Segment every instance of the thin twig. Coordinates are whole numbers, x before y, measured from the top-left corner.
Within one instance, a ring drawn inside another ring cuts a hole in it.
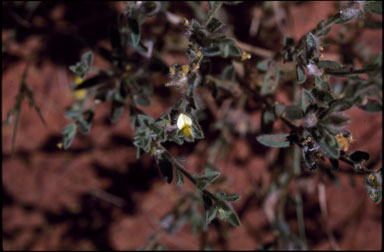
[[[233,39],[240,49],[241,49],[245,51],[250,52],[258,56],[265,58],[270,58],[274,56],[274,52],[267,49],[262,48],[251,45],[240,41],[233,38]]]

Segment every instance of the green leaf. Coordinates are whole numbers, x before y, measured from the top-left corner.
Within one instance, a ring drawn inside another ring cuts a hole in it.
[[[319,61],[317,62],[317,66],[324,69],[335,70],[339,70],[337,69],[343,68],[343,65],[339,63],[334,61],[325,60],[323,61]]]
[[[161,2],[159,1],[143,1],[141,7],[143,7],[145,15],[150,16],[152,16],[159,12],[161,9]]]
[[[207,193],[204,190],[202,193],[202,198],[204,205],[204,207],[206,210],[209,209],[214,206],[214,200],[211,195]]]
[[[93,65],[93,61],[94,59],[92,51],[88,51],[84,53],[81,57],[81,61],[84,62],[86,72],[87,72],[91,69]]]
[[[83,114],[83,115],[78,117],[76,121],[76,123],[79,127],[81,132],[85,134],[89,133],[91,128],[92,123],[94,116],[94,112],[92,111],[88,111]]]
[[[323,130],[323,134],[318,141],[319,146],[324,150],[329,158],[338,159],[340,155],[340,152],[338,144],[334,136],[331,135],[326,133]]]
[[[227,221],[233,225],[237,227],[240,227],[241,225],[240,221],[236,213],[229,204],[224,201],[220,200],[217,200],[216,203],[218,207],[218,210],[217,215],[219,218],[224,220]]]
[[[278,104],[274,104],[273,107],[273,111],[274,113],[276,118],[277,118],[281,117],[285,110],[285,106],[282,104],[276,103]]]
[[[316,33],[319,38],[327,36],[331,32],[332,28],[332,26],[330,25],[320,31]]]
[[[257,140],[262,144],[271,147],[276,147],[281,148],[288,147],[290,146],[290,142],[288,139],[289,134],[277,134],[275,135],[262,135],[257,137]]]
[[[184,183],[183,177],[181,173],[178,169],[175,169],[176,177],[176,182],[178,186],[182,186]]]
[[[376,100],[368,100],[368,102],[366,104],[362,105],[363,104],[358,104],[358,106],[359,108],[364,110],[368,112],[375,113],[383,113],[382,106],[381,102],[380,102]]]
[[[162,175],[167,183],[171,183],[173,178],[173,166],[170,160],[164,155],[162,155],[162,157],[158,159],[157,160],[157,164]]]
[[[220,175],[221,174],[219,170],[217,170],[213,165],[209,165],[205,168],[204,173],[204,178],[207,178],[209,181],[211,183],[217,179]]]
[[[220,54],[220,48],[217,46],[212,46],[214,47],[204,48],[201,49],[201,53],[205,56],[209,57],[216,56]]]
[[[304,112],[306,112],[308,106],[312,104],[316,104],[316,100],[313,96],[309,90],[303,88],[302,90],[301,101],[301,107]]]
[[[369,153],[362,151],[361,151],[357,150],[359,151],[354,151],[348,154],[348,158],[353,162],[357,164],[359,164],[368,161],[370,157]]]
[[[316,160],[313,154],[305,148],[302,148],[302,154],[304,162],[306,166],[309,170],[313,170],[316,169],[317,165],[316,164]]]
[[[257,69],[263,71],[268,71],[269,67],[269,63],[271,62],[271,59],[265,59],[265,60],[258,62],[256,66]]]
[[[234,202],[240,199],[240,195],[236,194],[228,194],[224,192],[216,192],[216,197],[217,197],[225,201],[229,201]]]
[[[273,69],[269,69],[269,71],[265,74],[263,82],[261,89],[261,95],[263,96],[274,93],[277,86],[278,86],[280,77],[279,71],[280,71],[278,66],[277,63]]]
[[[207,26],[207,30],[210,32],[214,32],[220,29],[223,25],[223,23],[219,20],[216,18],[212,18],[210,22],[209,22]]]
[[[297,64],[296,69],[298,84],[301,84],[305,82],[306,78],[305,71],[304,72],[304,67],[301,65]]]
[[[226,66],[223,71],[221,75],[221,77],[223,80],[234,81],[236,76],[236,74],[235,69],[232,64],[231,64],[227,66]]]
[[[150,106],[150,102],[151,103],[149,96],[148,98],[145,94],[141,94],[137,96],[135,100],[136,103],[142,106]]]
[[[210,182],[210,180],[208,178],[204,177],[197,177],[195,178],[196,182],[196,187],[201,190],[203,190],[207,187]]]
[[[207,226],[216,216],[217,212],[217,205],[213,205],[213,206],[205,211],[205,216]]]
[[[289,106],[286,106],[285,109],[285,115],[288,119],[293,120],[298,120],[303,118],[304,116],[302,109],[299,106],[293,105]]]
[[[329,131],[335,134],[339,133],[340,132],[348,125],[350,121],[350,117],[346,114],[338,112],[333,112],[326,117],[326,118],[321,121],[321,124],[325,126]]]
[[[138,114],[137,117],[137,119],[140,125],[144,127],[149,127],[153,122],[154,124],[154,119],[151,117],[144,114]]]
[[[63,128],[62,132],[63,136],[63,147],[64,149],[68,149],[70,146],[76,134],[77,127],[76,123],[71,123]]]
[[[134,47],[136,47],[138,44],[140,40],[140,28],[137,19],[132,18],[128,18],[127,20],[129,29],[130,29],[130,35],[131,41]]]
[[[306,35],[306,55],[308,62],[317,62],[319,58],[319,48],[317,40],[314,35],[310,32]]]
[[[275,114],[270,110],[264,110],[263,112],[262,110],[261,121],[261,131],[265,133],[269,133],[273,131],[273,124],[276,119]],[[281,115],[283,113],[282,111]]]
[[[369,11],[379,14],[383,15],[382,14],[382,1],[368,1],[364,2],[364,8]]]
[[[316,88],[313,88],[311,91],[312,96],[316,99],[316,102],[319,107],[328,108],[331,103],[334,99],[332,95],[329,91],[324,90],[320,90]]]
[[[104,84],[110,80],[111,80],[111,77],[107,75],[103,74],[101,74],[96,76],[95,76],[84,81],[79,85],[78,85],[73,89],[75,90],[86,89],[100,85]]]
[[[323,81],[320,77],[316,76],[315,79],[315,88],[319,90],[325,91],[329,91],[330,90],[329,85],[327,81]]]
[[[111,107],[110,118],[110,119],[112,123],[116,123],[121,117],[124,111],[124,108],[125,106],[119,103],[113,102]]]
[[[77,75],[81,77],[82,79],[85,75],[85,74],[89,72],[92,67],[93,63],[93,55],[92,51],[87,51],[81,56],[81,60],[74,65],[70,66],[69,69]]]
[[[236,46],[235,42],[231,39],[227,39],[220,43],[220,47],[221,55],[225,58],[232,56],[230,57],[237,57],[241,56],[241,50]]]
[[[226,219],[226,220],[234,226],[236,227],[240,227],[241,225],[240,220],[237,214],[233,211],[232,211]]]

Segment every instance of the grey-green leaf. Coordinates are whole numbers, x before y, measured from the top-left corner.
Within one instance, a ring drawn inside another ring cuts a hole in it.
[[[366,1],[364,4],[364,8],[369,11],[379,14],[383,15],[382,14],[382,1]]]
[[[157,163],[162,175],[164,175],[163,176],[167,183],[171,183],[173,178],[173,166],[169,159],[163,156],[162,158],[157,160],[158,161]]]
[[[73,89],[76,90],[85,89],[93,87],[104,84],[111,79],[111,77],[107,75],[101,74],[96,76],[95,76],[84,81],[79,85],[78,85]]]
[[[290,105],[292,106],[286,106],[285,109],[286,117],[291,120],[298,120],[303,118],[304,116],[303,111],[301,107],[294,105]]]
[[[354,151],[348,154],[348,158],[355,163],[360,163],[368,161],[370,157],[369,153],[368,153],[364,151],[361,151],[357,150],[359,151]]]
[[[290,146],[290,142],[288,139],[289,134],[277,134],[275,135],[262,135],[257,137],[257,140],[264,145],[271,147],[276,147],[281,148],[288,147]]]
[[[303,88],[302,90],[301,103],[301,107],[304,112],[306,112],[307,107],[312,104],[316,104],[316,100],[313,96],[310,91]]]
[[[239,227],[241,226],[240,220],[237,215],[233,210],[226,219],[226,220],[234,226]]]
[[[72,123],[63,128],[62,132],[63,136],[63,147],[64,149],[68,149],[70,146],[76,134],[77,126],[75,123]]]
[[[301,84],[305,82],[306,78],[305,72],[303,66],[298,64],[296,67],[297,78],[298,84]]]
[[[184,183],[183,177],[181,173],[178,169],[175,170],[176,174],[176,182],[178,186],[182,186]]]
[[[214,32],[220,29],[223,25],[223,23],[219,20],[216,18],[212,18],[210,22],[209,22],[207,26],[207,30],[210,32]]]
[[[134,47],[136,47],[138,44],[140,40],[140,30],[139,25],[137,20],[133,18],[128,18],[127,20],[130,31],[130,35],[131,41]]]
[[[364,110],[368,112],[375,113],[382,113],[382,103],[376,100],[367,100],[369,101],[365,104],[364,105],[360,104],[358,106],[359,108]]]
[[[338,159],[340,155],[340,152],[339,147],[335,138],[335,137],[329,134],[325,134],[319,139],[318,143],[321,148],[326,152],[328,157],[335,159]]]
[[[240,195],[238,194],[229,194],[222,192],[218,192],[217,191],[216,196],[219,198],[223,200],[228,201],[234,202],[240,199]]]
[[[205,211],[206,224],[208,224],[216,217],[217,211],[217,206],[215,203],[213,206]]]

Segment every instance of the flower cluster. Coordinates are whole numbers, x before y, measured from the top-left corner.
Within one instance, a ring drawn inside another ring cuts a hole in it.
[[[347,132],[340,132],[339,134],[335,136],[339,146],[341,150],[346,151],[344,152],[348,151],[349,148],[351,143],[353,143],[355,141],[351,133]]]

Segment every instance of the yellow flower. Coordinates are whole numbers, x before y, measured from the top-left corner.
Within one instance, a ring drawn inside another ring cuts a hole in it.
[[[375,177],[373,174],[371,174],[367,177],[372,181],[374,181]]]
[[[241,55],[241,60],[243,61],[247,59],[250,59],[251,57],[252,56],[248,53],[243,51]]]
[[[184,26],[188,26],[189,25],[189,21],[185,18],[184,19],[184,23],[183,24]]]
[[[190,70],[188,65],[182,65],[182,72],[185,74],[187,74],[189,71]]]
[[[173,67],[171,67],[170,66],[169,71],[171,75],[175,75],[175,71]]]
[[[198,57],[201,57],[201,51],[199,49],[196,53]]]
[[[192,119],[188,116],[186,114],[180,113],[180,114],[177,121],[177,125],[178,129],[182,131],[184,135],[188,137],[188,138],[192,140],[193,139],[192,132],[192,127],[191,129],[192,123]]]
[[[60,149],[62,149],[63,145],[63,144],[64,143],[61,142],[57,143],[57,147]]]
[[[84,89],[80,89],[80,90],[75,91],[75,96],[77,100],[82,100],[86,96],[86,92],[88,92]],[[76,85],[80,85],[83,81],[83,80],[80,76],[76,76],[75,79],[75,83]]]
[[[346,137],[342,134],[344,133],[338,133],[340,134],[336,135],[336,139],[341,150],[346,151],[344,152],[348,151],[349,148],[351,143],[355,141],[352,136],[353,135],[350,135]]]
[[[196,72],[200,67],[200,65],[198,64],[194,64],[192,70],[192,72]]]

